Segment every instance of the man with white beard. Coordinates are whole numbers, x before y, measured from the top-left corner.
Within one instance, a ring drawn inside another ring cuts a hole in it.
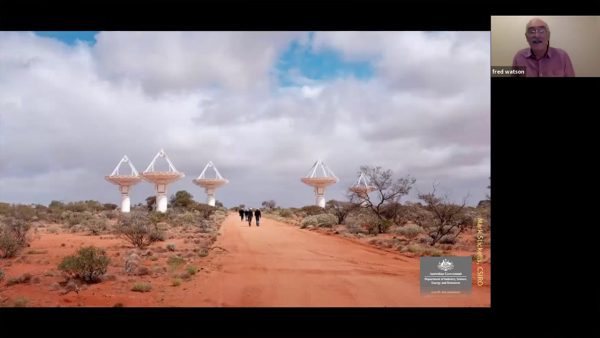
[[[539,18],[534,18],[527,23],[526,27],[525,36],[530,48],[523,49],[517,52],[513,59],[513,67],[525,67],[525,77],[575,77],[573,65],[567,52],[559,48],[550,47],[549,43],[550,39],[550,30],[548,24]]]

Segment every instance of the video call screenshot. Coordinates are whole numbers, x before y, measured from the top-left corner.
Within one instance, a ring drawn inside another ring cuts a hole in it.
[[[598,291],[587,281],[591,260],[581,249],[594,247],[592,215],[581,204],[581,189],[588,190],[594,176],[592,148],[600,80],[600,8],[590,2],[576,7],[538,6],[532,3],[475,4],[436,2],[406,5],[382,0],[369,2],[323,1],[238,1],[198,4],[94,4],[82,12],[75,5],[31,7],[19,3],[0,10],[0,327],[18,333],[23,315],[37,323],[26,327],[41,335],[76,320],[102,336],[110,336],[119,322],[128,335],[172,337],[195,336],[315,337],[328,336],[394,337],[417,336],[587,337],[590,315],[598,312]],[[539,313],[545,320],[532,320],[532,313]]]

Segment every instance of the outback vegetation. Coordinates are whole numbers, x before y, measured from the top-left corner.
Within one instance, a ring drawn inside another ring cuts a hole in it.
[[[66,203],[59,201],[51,201],[48,206],[36,204],[30,205],[0,203],[0,288],[12,288],[19,284],[26,285],[37,283],[48,284],[50,292],[56,292],[60,295],[75,294],[93,284],[100,285],[106,283],[126,283],[122,289],[132,292],[152,292],[152,282],[162,278],[181,284],[191,280],[201,269],[202,263],[216,239],[220,225],[227,215],[227,209],[194,202],[192,195],[185,191],[179,191],[171,196],[167,213],[155,212],[155,198],[147,197],[146,203],[133,206],[130,213],[121,213],[116,204],[102,203],[90,200]],[[61,253],[60,259],[51,265],[47,250],[32,250],[27,248],[43,235],[57,237],[56,251]],[[16,274],[8,272],[13,264],[32,264],[44,266],[44,270]],[[21,296],[10,299],[0,295],[0,306],[29,306],[31,299]],[[88,246],[82,243],[95,243]]]
[[[477,207],[466,206],[466,196],[460,205],[449,201],[448,197],[439,193],[438,185],[434,185],[429,193],[417,193],[419,202],[403,202],[402,199],[408,195],[417,180],[409,175],[395,179],[392,171],[380,167],[362,166],[359,170],[368,178],[372,191],[368,194],[349,192],[346,201],[329,200],[324,208],[312,205],[299,208],[283,208],[275,207],[267,209],[267,217],[297,225],[302,228],[320,230],[342,236],[362,240],[379,247],[396,250],[408,255],[417,256],[428,255],[439,256],[454,250],[472,251],[477,229],[476,224],[479,219],[482,223],[484,232],[490,232],[490,195],[486,195],[487,199],[479,202]],[[489,235],[488,240],[485,244],[489,247]],[[276,205],[275,201],[270,205]]]

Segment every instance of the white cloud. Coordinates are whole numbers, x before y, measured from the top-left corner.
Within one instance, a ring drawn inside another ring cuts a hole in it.
[[[94,51],[97,61],[98,71],[100,75],[109,79],[138,81],[147,92],[154,94],[180,90],[188,92],[207,87],[216,87],[228,91],[250,91],[267,86],[270,82],[268,75],[279,54],[291,40],[304,33],[284,32],[110,32],[101,32],[96,36],[97,42]]]
[[[360,165],[367,164],[392,169],[398,177],[410,174],[417,178],[419,187],[428,188],[435,179],[452,191],[452,198],[462,198],[469,190],[474,204],[485,196],[489,182],[489,79],[487,71],[489,34],[469,32],[436,34],[412,32],[339,32],[315,33],[314,48],[336,48],[347,60],[371,60],[376,72],[368,82],[350,78],[321,82],[310,80],[297,87],[278,88],[273,80],[277,58],[296,36],[308,43],[307,33],[170,32],[166,33],[101,32],[94,47],[81,44],[73,47],[28,33],[0,33],[0,201],[48,203],[52,200],[96,199],[117,204],[119,197],[116,187],[103,180],[125,153],[142,172],[160,148],[164,148],[176,167],[187,176],[169,187],[169,192],[185,189],[204,202],[204,191],[192,183],[210,159],[230,183],[217,191],[217,199],[232,207],[240,203],[259,207],[261,201],[272,199],[287,207],[313,204],[313,190],[299,181],[318,157],[324,160],[342,181],[328,189],[326,198],[344,199],[346,188],[354,182]],[[132,203],[139,203],[154,192],[151,184],[141,183],[132,190]],[[464,74],[450,77],[452,66]],[[297,81],[303,74],[295,73]]]
[[[383,80],[389,87],[409,92],[418,92],[422,95],[437,97],[442,94],[479,88],[481,93],[489,92],[489,85],[481,86],[484,77],[489,81],[488,73],[490,65],[490,42],[489,33],[481,32],[324,32],[317,32],[314,38],[314,45],[317,50],[328,49],[338,50],[347,60],[354,61],[370,60],[374,62],[377,77]]]

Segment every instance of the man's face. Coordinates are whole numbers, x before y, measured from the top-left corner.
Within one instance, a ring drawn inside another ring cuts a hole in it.
[[[547,47],[550,35],[550,33],[543,22],[536,20],[529,24],[526,31],[525,35],[528,42],[532,50],[543,50]]]

